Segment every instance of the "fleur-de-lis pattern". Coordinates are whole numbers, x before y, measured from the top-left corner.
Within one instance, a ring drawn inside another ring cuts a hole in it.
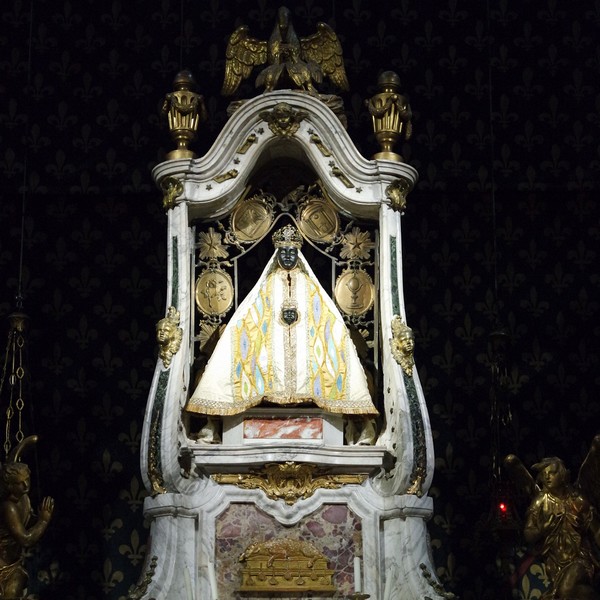
[[[509,335],[501,397],[500,452],[515,451],[528,465],[547,454],[562,456],[573,470],[579,465],[600,422],[598,387],[599,240],[600,122],[600,2],[512,1],[402,0],[391,3],[288,1],[298,34],[311,33],[317,21],[328,21],[341,39],[351,91],[344,95],[349,134],[367,158],[378,151],[364,100],[375,93],[379,71],[396,70],[413,109],[413,137],[396,150],[420,172],[420,180],[409,196],[403,220],[403,255],[407,321],[416,336],[415,361],[431,413],[437,469],[432,487],[436,515],[429,523],[437,574],[445,586],[465,600],[496,597],[509,584],[497,558],[501,547],[488,518],[494,511],[489,481],[495,453],[490,444],[491,376],[488,335],[501,326]],[[144,495],[138,455],[145,402],[156,358],[153,329],[165,311],[166,243],[162,193],[151,179],[150,169],[174,148],[159,109],[179,69],[191,69],[209,113],[192,148],[200,157],[209,149],[226,120],[227,101],[220,97],[226,37],[243,21],[259,39],[268,39],[279,2],[165,1],[60,2],[12,0],[0,7],[0,171],[3,177],[0,192],[0,317],[11,313],[20,281],[25,310],[31,318],[26,428],[40,435],[37,459],[31,461],[35,490],[56,496],[56,519],[28,561],[39,575],[30,578],[29,597],[75,599],[123,598],[142,573],[147,534],[142,513]],[[523,597],[540,597],[540,579],[534,568],[521,586]],[[251,79],[240,86],[240,98],[255,95]],[[509,562],[518,563],[523,549],[515,544]]]

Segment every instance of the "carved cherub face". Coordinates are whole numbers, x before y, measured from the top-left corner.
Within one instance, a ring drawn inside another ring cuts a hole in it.
[[[156,338],[158,342],[162,345],[168,343],[173,336],[175,327],[169,322],[165,320],[161,320],[157,325],[156,334]]]
[[[402,334],[399,338],[399,344],[403,352],[408,354],[414,350],[414,337],[412,333],[407,331]]]
[[[278,263],[283,269],[290,270],[296,267],[298,259],[298,249],[294,246],[283,246],[278,248],[277,257]]]

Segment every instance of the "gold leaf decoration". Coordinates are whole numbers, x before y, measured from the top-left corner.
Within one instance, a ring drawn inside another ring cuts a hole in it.
[[[338,475],[319,473],[317,465],[305,464],[299,464],[292,461],[288,461],[284,463],[275,463],[267,464],[262,470],[247,474],[212,474],[212,479],[219,483],[236,485],[245,489],[262,489],[268,497],[274,500],[283,500],[290,506],[300,499],[305,499],[313,495],[317,489],[337,489],[347,484],[360,484],[366,479],[366,475],[338,474]]]

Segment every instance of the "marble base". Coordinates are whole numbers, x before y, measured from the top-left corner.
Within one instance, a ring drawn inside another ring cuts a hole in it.
[[[323,598],[348,598],[358,591],[378,600],[422,600],[423,596],[434,600],[443,598],[432,587],[431,580],[424,576],[424,569],[434,572],[429,559],[425,522],[432,512],[432,499],[406,495],[383,499],[374,491],[368,480],[362,485],[348,485],[336,490],[320,489],[312,496],[291,505],[268,499],[262,491],[241,489],[233,485],[218,485],[207,478],[199,478],[197,492],[190,495],[162,494],[145,500],[145,515],[152,520],[148,557],[155,557],[152,572],[147,573],[148,586],[141,598],[160,600],[254,600],[253,592],[241,592],[242,568],[239,558],[251,543],[283,538],[308,541],[328,558],[328,568],[334,571],[333,581],[336,591],[324,594]],[[281,592],[275,596],[278,600],[297,599],[299,594]],[[316,592],[314,599],[322,597]]]

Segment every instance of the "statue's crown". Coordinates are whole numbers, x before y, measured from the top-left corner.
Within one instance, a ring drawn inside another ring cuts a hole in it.
[[[303,242],[302,237],[298,230],[292,225],[289,224],[273,233],[272,239],[273,243],[276,248],[293,246],[292,247],[300,248]]]

